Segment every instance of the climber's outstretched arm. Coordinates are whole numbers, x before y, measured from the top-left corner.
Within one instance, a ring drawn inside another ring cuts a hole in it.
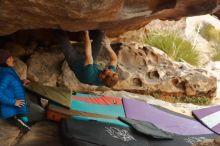
[[[84,34],[85,50],[85,65],[84,63],[85,66],[89,64],[93,64],[92,50],[91,43],[89,35],[89,32],[87,31],[85,31]]]
[[[109,54],[110,60],[110,65],[118,66],[117,65],[117,63],[118,59],[117,61],[117,56],[115,52],[113,50],[110,44],[111,44],[111,41],[110,40],[106,35],[103,41],[103,44],[107,50]]]

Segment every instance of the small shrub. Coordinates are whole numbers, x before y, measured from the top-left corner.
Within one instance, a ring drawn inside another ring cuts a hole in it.
[[[219,42],[220,40],[220,31],[215,28],[212,24],[208,23],[204,23],[202,28],[199,30],[199,34],[203,37],[208,41],[215,41]]]
[[[213,61],[220,61],[220,53],[216,53],[212,58]]]
[[[220,61],[220,30],[217,30],[212,24],[208,23],[204,23],[202,28],[199,31],[200,35],[206,39],[208,42],[209,40],[210,45],[211,43],[212,45],[215,49],[216,51],[212,57],[212,60],[215,61]]]
[[[153,97],[159,99],[160,97],[160,93],[156,93],[156,92],[152,94]]]
[[[147,44],[155,47],[165,52],[168,56],[177,61],[181,61],[183,60],[188,63],[195,66],[198,66],[200,61],[199,52],[194,49],[191,43],[187,41],[180,37],[181,36],[177,34],[172,32],[166,32],[168,31],[162,32],[155,32],[151,31],[153,32],[149,32],[146,34],[145,43]]]
[[[217,30],[212,24],[208,23],[204,23],[202,28],[199,30],[199,34],[203,37],[208,41],[211,41],[220,42],[220,30]]]
[[[211,100],[209,98],[201,96],[202,97],[182,97],[182,99],[181,100],[186,103],[191,103],[199,105],[207,105],[211,103]]]

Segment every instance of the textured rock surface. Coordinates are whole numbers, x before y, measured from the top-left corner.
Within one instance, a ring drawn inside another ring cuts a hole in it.
[[[58,85],[57,84],[58,77],[60,73],[60,69],[63,59],[64,61],[64,55],[63,57],[62,53],[41,53],[37,52],[30,56],[27,64],[28,66],[27,76],[30,80],[42,83],[45,85],[54,86]]]
[[[17,1],[5,0],[0,2],[0,28],[1,26],[0,35],[6,35],[22,29],[51,28],[57,28],[72,31],[78,31],[92,29],[99,29],[108,31],[109,34],[114,35],[130,30],[139,28],[150,22],[152,20],[157,19],[161,19],[165,20],[170,19],[178,19],[185,16],[189,16],[203,14],[211,13],[214,8],[216,8],[217,0],[178,0],[100,0],[95,0],[91,1],[85,0],[64,0],[66,1],[58,0],[51,1],[35,0],[28,0],[30,1],[22,0]]]
[[[15,65],[14,68],[19,76],[21,80],[23,80],[27,78],[27,66],[24,62],[19,59],[20,58],[15,57],[14,60]]]
[[[19,135],[20,130],[17,127],[9,125],[8,123],[2,120],[0,120],[0,146],[10,146],[16,143],[17,142],[17,138]]]
[[[25,135],[23,137],[17,145],[14,146],[62,146],[61,140],[60,138],[58,126],[56,123],[48,122],[40,122],[31,127],[31,131],[30,131]]]
[[[8,42],[5,44],[5,48],[9,50],[12,55],[13,56],[18,57],[22,57],[26,54],[26,50],[25,50],[24,46],[21,45],[16,42]]]
[[[3,39],[1,37],[0,43],[3,40],[4,44],[5,45],[0,44],[3,46],[0,46],[8,50],[9,50],[12,55],[12,56],[17,57],[24,59],[25,59],[30,55],[33,53],[37,46],[36,42],[32,41],[29,40],[31,39],[35,39],[36,41],[36,37],[33,36],[39,35],[36,32],[32,31],[28,35],[24,33],[26,32],[24,31],[20,32],[20,33],[16,33],[16,35],[11,35],[10,38],[9,38],[5,40]],[[30,36],[30,34],[31,34],[33,35]],[[44,32],[43,29],[42,32]],[[22,33],[22,35],[20,34],[21,33]],[[46,34],[41,34],[44,35]]]
[[[217,93],[216,97],[213,101],[213,103],[215,103],[219,105],[220,103],[220,61],[215,61],[217,62],[213,62],[208,64],[207,65],[205,68],[213,73],[213,75],[217,77]]]
[[[119,83],[115,87],[115,89],[122,90],[126,90],[141,93],[149,93],[156,92],[162,95],[177,96],[198,96],[215,97],[217,87],[216,82],[217,84],[216,78],[204,70],[194,68],[185,63],[181,62],[175,62],[170,59],[166,54],[159,50],[154,48],[148,47],[144,47],[135,43],[122,46],[118,54],[118,59],[119,63],[118,68],[119,75],[121,79]]]

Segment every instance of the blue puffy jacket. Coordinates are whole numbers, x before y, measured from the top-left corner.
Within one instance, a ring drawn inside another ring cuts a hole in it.
[[[13,68],[9,67],[0,67],[0,117],[4,119],[12,117],[16,115],[20,114],[24,115],[27,114],[27,107],[26,105],[20,108],[15,106],[15,101],[18,99],[26,100],[26,98],[24,90],[23,85],[20,79]]]

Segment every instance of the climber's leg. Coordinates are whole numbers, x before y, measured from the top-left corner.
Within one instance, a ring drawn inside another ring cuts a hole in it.
[[[90,37],[92,40],[92,54],[94,62],[96,60],[98,55],[99,55],[99,53],[103,46],[102,41],[104,37],[104,33],[102,31],[98,30],[93,30],[89,32],[90,36]]]
[[[71,68],[74,64],[77,61],[81,59],[83,59],[83,55],[79,54],[75,48],[73,48],[70,42],[68,35],[65,31],[60,30],[56,30],[55,32],[56,36],[55,36],[57,41],[60,45],[60,47],[62,51],[63,52],[66,59],[70,67]]]
[[[65,56],[66,59],[71,69],[74,65],[76,61],[83,60],[84,58],[85,57],[81,54],[79,54],[75,48],[73,48],[69,40],[68,34],[64,31],[60,30],[55,30],[55,37],[57,41],[60,45],[60,47]],[[93,60],[95,61],[97,57],[98,56],[101,49],[103,47],[102,42],[102,41],[104,37],[104,33],[99,30],[91,30],[90,33],[90,38],[93,40],[91,46],[92,44],[92,50]]]

